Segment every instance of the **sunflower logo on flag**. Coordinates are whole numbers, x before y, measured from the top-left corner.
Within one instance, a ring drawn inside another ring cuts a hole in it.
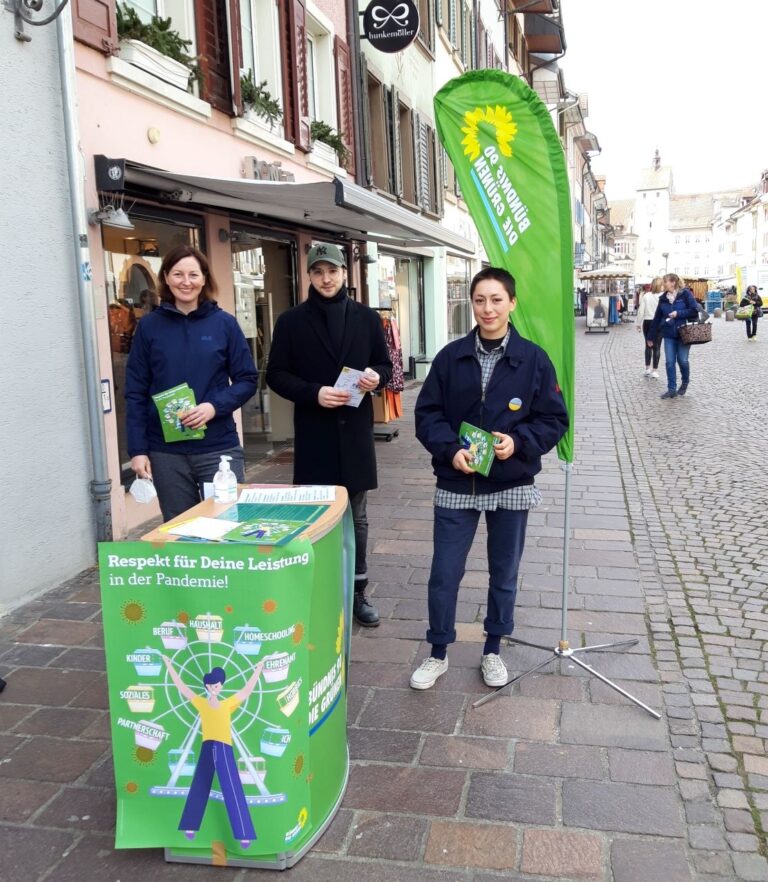
[[[509,110],[499,105],[492,107],[488,105],[485,109],[478,107],[471,111],[467,111],[464,115],[465,126],[460,129],[465,136],[461,143],[464,147],[464,154],[468,156],[473,163],[481,154],[480,137],[481,131],[494,139],[502,156],[511,157],[512,153],[511,143],[517,134],[518,128]]]

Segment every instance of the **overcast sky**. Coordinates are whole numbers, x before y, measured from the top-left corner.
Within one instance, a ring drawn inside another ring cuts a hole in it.
[[[657,146],[663,165],[672,165],[675,190],[680,195],[756,184],[763,169],[768,169],[768,0],[561,0],[567,52],[561,63],[569,90],[589,95],[588,129],[596,135],[603,151],[593,162],[594,172],[606,175],[608,200],[632,197],[641,169],[649,167]]]

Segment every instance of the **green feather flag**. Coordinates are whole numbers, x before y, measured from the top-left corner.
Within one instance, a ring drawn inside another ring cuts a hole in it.
[[[560,460],[573,461],[574,405],[574,363],[573,252],[569,186],[563,150],[549,112],[536,94],[520,79],[499,70],[487,69],[468,72],[444,85],[434,98],[437,127],[441,141],[452,163],[465,200],[491,264],[508,270],[516,279],[518,306],[511,318],[520,334],[542,347],[552,360],[570,417],[570,428],[557,447]]]

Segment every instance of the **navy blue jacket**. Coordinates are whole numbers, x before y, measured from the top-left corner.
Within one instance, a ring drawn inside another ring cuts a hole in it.
[[[248,344],[235,318],[212,301],[205,301],[187,316],[170,304],[164,303],[140,319],[134,335],[126,369],[125,394],[127,409],[127,448],[130,457],[157,451],[179,454],[211,452],[240,444],[232,414],[256,393],[258,374]],[[216,411],[214,418],[207,424],[204,439],[168,443],[164,441],[158,412],[151,396],[185,382],[194,390],[196,403],[211,403]]]
[[[699,307],[691,291],[687,288],[681,288],[677,293],[673,303],[669,302],[666,292],[661,292],[657,309],[648,331],[647,340],[653,342],[659,334],[666,338],[677,338],[680,326],[688,322],[697,320]],[[669,314],[673,311],[677,313],[675,318],[667,321]]]
[[[415,417],[417,438],[432,455],[432,463],[438,487],[458,493],[487,493],[533,483],[534,477],[541,469],[541,457],[555,446],[568,429],[569,419],[553,366],[543,349],[523,337],[510,325],[510,337],[504,354],[495,367],[483,396],[481,388],[481,370],[476,351],[476,328],[466,336],[447,345],[437,354],[417,399]],[[462,420],[487,431],[498,431],[512,436],[515,446],[514,455],[505,461],[494,459],[489,475],[466,475],[453,467],[452,460],[461,445],[457,432]],[[510,403],[516,405],[519,398],[519,409],[511,410]]]

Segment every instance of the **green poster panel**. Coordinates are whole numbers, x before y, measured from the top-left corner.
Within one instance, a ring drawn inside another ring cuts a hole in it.
[[[340,525],[315,545],[303,540],[278,548],[209,543],[103,543],[99,550],[106,655],[117,797],[116,847],[164,847],[170,859],[223,864],[267,866],[291,864],[290,856],[302,853],[332,815],[342,795],[348,767],[346,744],[346,628],[348,620],[344,592],[342,533]]]

